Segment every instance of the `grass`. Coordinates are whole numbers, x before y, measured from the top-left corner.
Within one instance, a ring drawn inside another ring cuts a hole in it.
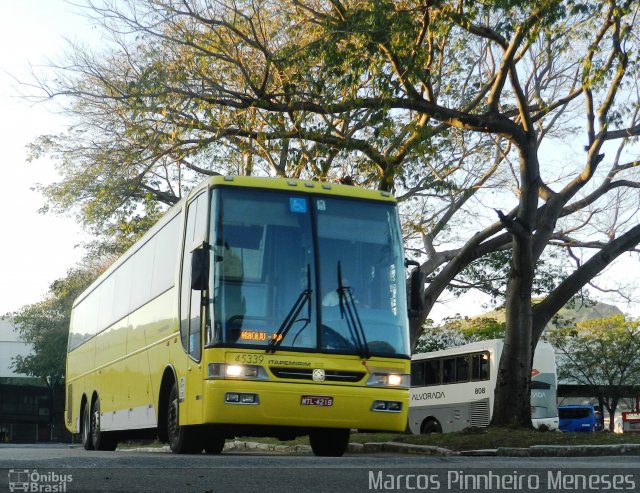
[[[607,445],[632,443],[640,445],[640,434],[628,434],[624,435],[605,432],[595,433],[566,433],[549,431],[545,432],[506,427],[502,428],[491,427],[489,428],[476,428],[454,433],[422,435],[392,434],[354,434],[352,440],[357,442],[392,441],[415,444],[437,446],[457,451],[479,449],[489,449],[503,447],[529,447],[535,445],[565,445],[569,446],[586,445]]]

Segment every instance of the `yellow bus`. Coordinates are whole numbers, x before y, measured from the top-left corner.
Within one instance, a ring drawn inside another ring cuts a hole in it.
[[[66,374],[66,425],[70,432],[81,434],[85,450],[114,450],[119,440],[136,436],[156,436],[177,453],[221,453],[226,439],[238,436],[274,436],[285,440],[307,434],[315,455],[340,456],[345,452],[351,429],[403,431],[407,423],[410,358],[407,310],[408,306],[401,234],[394,197],[387,193],[334,184],[283,179],[242,177],[214,177],[194,189],[74,301],[70,328]]]

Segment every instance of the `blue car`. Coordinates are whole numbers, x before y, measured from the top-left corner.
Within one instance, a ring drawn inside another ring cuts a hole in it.
[[[565,432],[593,432],[600,429],[600,420],[598,414],[592,405],[567,405],[558,407],[559,423],[559,430]]]

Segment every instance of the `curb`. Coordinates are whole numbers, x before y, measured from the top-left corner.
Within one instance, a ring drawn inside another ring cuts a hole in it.
[[[285,453],[312,453],[310,445],[301,445],[301,444],[289,446],[285,445],[279,445],[256,442],[248,442],[236,440],[226,442],[223,451],[249,451],[253,450],[270,452]]]
[[[579,446],[531,446],[530,451],[532,457],[544,456],[563,457],[596,456],[635,456],[640,455],[640,444],[624,444],[620,445],[601,445]]]
[[[461,451],[459,455],[468,456],[487,456],[510,457],[587,457],[610,456],[640,456],[640,444],[623,444],[621,445],[598,445],[576,446],[550,445],[535,445],[528,448],[506,447],[502,447],[495,449]]]
[[[355,454],[380,453],[396,453],[400,454],[444,457],[449,456],[486,457],[587,457],[610,456],[640,456],[640,444],[602,445],[574,446],[552,445],[535,445],[527,448],[509,447],[501,447],[494,449],[484,449],[457,451],[435,446],[410,444],[395,442],[368,442],[366,443],[349,443],[347,452]],[[281,445],[236,440],[225,442],[224,451],[288,453],[295,454],[312,454],[311,446],[307,445]],[[147,452],[169,452],[169,445],[159,447],[143,447],[120,449],[120,451]]]
[[[433,456],[450,456],[459,455],[459,453],[445,448],[435,446],[423,445],[414,445],[396,442],[369,442],[364,444],[354,443],[349,443],[348,451],[354,453],[379,453],[383,452]]]

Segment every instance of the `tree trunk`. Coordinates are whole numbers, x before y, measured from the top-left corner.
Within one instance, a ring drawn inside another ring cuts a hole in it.
[[[506,314],[506,329],[504,346],[499,364],[496,386],[492,424],[500,426],[515,424],[525,427],[531,427],[530,382],[532,359],[531,329],[532,325],[531,299],[532,285],[532,271],[525,267],[531,260],[531,240],[519,238],[514,241],[514,257],[507,291]]]
[[[539,172],[536,142],[531,133],[520,146],[520,162],[521,192],[517,216],[511,221],[503,219],[505,229],[512,234],[512,258],[506,298],[506,329],[504,346],[499,365],[496,386],[492,424],[500,426],[515,424],[525,427],[531,427],[531,413],[530,382],[532,363],[532,290],[535,268],[535,263],[532,232],[535,228],[538,202]]]
[[[608,407],[610,417],[609,424],[609,431],[613,433],[615,430],[615,415],[617,407],[618,402],[618,398],[612,398],[609,406]]]
[[[599,428],[600,430],[604,430],[604,408],[605,410],[604,399],[600,396],[597,397],[598,401],[599,421]]]

